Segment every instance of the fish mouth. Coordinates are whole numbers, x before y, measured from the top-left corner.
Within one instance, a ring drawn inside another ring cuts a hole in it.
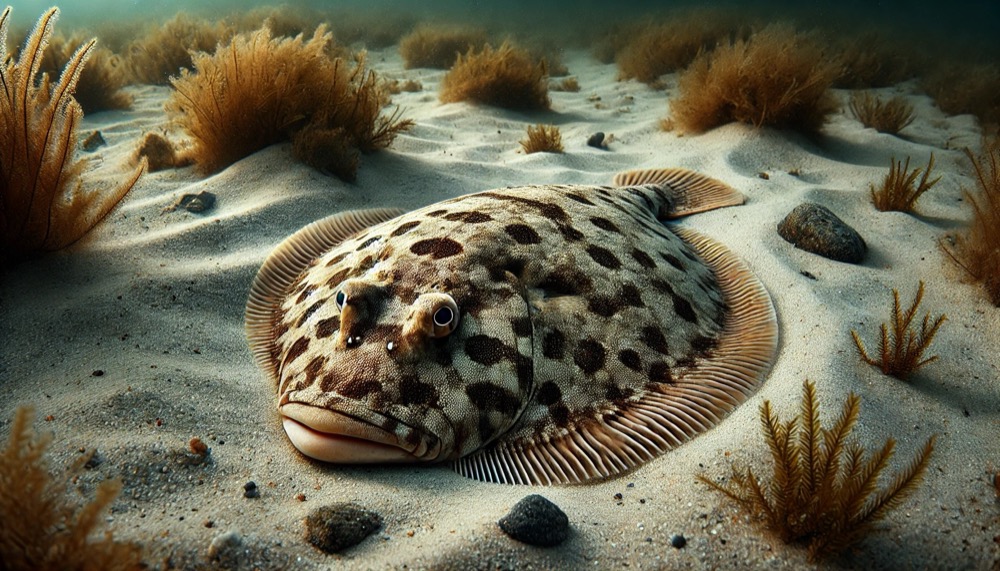
[[[320,461],[349,464],[388,463],[408,463],[426,461],[435,459],[440,450],[440,443],[435,447],[428,446],[425,438],[419,438],[412,444],[408,443],[414,438],[405,438],[416,430],[401,423],[395,432],[391,432],[372,423],[340,412],[299,403],[287,403],[279,408],[285,433],[294,446],[305,455]]]

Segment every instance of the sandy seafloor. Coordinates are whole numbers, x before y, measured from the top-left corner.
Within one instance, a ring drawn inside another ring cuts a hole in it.
[[[55,432],[50,461],[60,467],[94,447],[101,462],[79,479],[86,494],[103,478],[121,477],[125,487],[107,518],[116,537],[143,542],[150,565],[200,566],[214,537],[235,530],[244,540],[240,568],[679,568],[804,568],[806,551],[766,535],[719,495],[695,481],[695,474],[728,475],[731,460],[767,473],[757,411],[766,398],[785,416],[797,410],[803,379],[815,380],[827,420],[833,417],[850,390],[863,397],[857,437],[871,449],[893,435],[899,442],[893,470],[909,460],[932,433],[939,439],[924,485],[862,543],[819,567],[882,569],[996,569],[1000,564],[1000,507],[991,478],[1000,465],[1000,312],[946,260],[937,241],[970,216],[961,192],[974,187],[961,148],[981,144],[973,117],[946,117],[912,83],[876,91],[905,95],[919,114],[900,139],[864,128],[846,112],[835,114],[818,138],[733,124],[693,137],[664,132],[658,127],[675,84],[669,75],[666,93],[635,82],[615,82],[616,67],[598,63],[585,52],[568,52],[564,61],[583,87],[579,93],[552,92],[552,112],[528,114],[436,100],[442,70],[405,70],[395,48],[370,53],[371,66],[390,77],[417,79],[424,89],[393,98],[417,124],[386,152],[364,157],[357,184],[346,184],[294,161],[288,145],[272,146],[206,179],[189,168],[147,174],[107,221],[67,250],[18,265],[0,283],[0,431],[5,435],[16,405],[34,403],[37,429]],[[606,184],[621,169],[685,166],[715,176],[745,193],[747,204],[688,217],[679,223],[718,239],[744,258],[774,298],[780,327],[780,353],[762,389],[715,428],[623,477],[595,485],[536,488],[486,484],[463,478],[443,466],[351,467],[325,465],[305,459],[287,442],[276,413],[274,389],[254,365],[243,335],[243,310],[250,282],[268,252],[291,232],[322,216],[350,209],[393,206],[411,209],[469,192],[524,183]],[[848,334],[857,327],[871,346],[891,307],[891,288],[900,287],[904,302],[911,300],[920,279],[926,283],[925,310],[949,316],[931,350],[941,358],[904,384],[860,362]],[[776,234],[776,224],[795,206],[808,199],[829,207],[861,232],[871,249],[863,265],[840,264],[794,248]],[[119,168],[144,132],[169,128],[162,106],[169,88],[134,87],[135,110],[96,114],[84,120],[83,133],[98,128],[110,145],[95,153],[95,176]],[[304,541],[303,518],[311,508],[347,500],[381,513],[386,524],[377,534],[339,555],[326,555]],[[520,545],[500,532],[495,522],[529,493],[543,493],[569,515],[572,537],[556,549]],[[868,183],[881,181],[893,155],[922,166],[933,151],[941,181],[919,201],[919,215],[877,212],[868,199]],[[518,146],[527,125],[541,122],[561,126],[566,154],[522,154]],[[218,205],[205,214],[166,210],[182,193],[215,192]],[[210,462],[197,467],[178,462],[193,435],[211,446]],[[615,134],[608,152],[586,146],[584,142],[595,130]],[[253,479],[261,488],[260,498],[244,499],[243,484]],[[686,548],[670,547],[673,534],[685,535]]]

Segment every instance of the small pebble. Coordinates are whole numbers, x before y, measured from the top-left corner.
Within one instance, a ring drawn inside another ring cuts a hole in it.
[[[382,526],[382,519],[380,515],[351,503],[340,503],[317,508],[311,511],[305,519],[306,537],[310,544],[327,553],[335,553],[358,544]]]
[[[605,141],[605,134],[602,132],[596,132],[589,137],[587,141],[587,145],[592,147],[606,150],[607,148]]]
[[[102,370],[96,370],[92,372],[92,376],[96,377],[100,377],[104,375],[106,373]]]
[[[674,548],[678,549],[682,549],[686,545],[686,541],[685,537],[681,534],[676,534],[671,537],[671,544]]]
[[[209,449],[207,445],[199,438],[195,436],[190,439],[188,444],[191,452],[195,454],[203,456],[207,454]]]
[[[254,498],[259,497],[259,491],[255,482],[253,481],[248,481],[244,486],[244,498]]]
[[[189,212],[198,213],[206,211],[212,208],[216,201],[216,196],[212,193],[205,191],[195,194],[184,194],[167,210],[175,210],[178,208],[183,208]]]
[[[623,497],[622,493],[617,493],[613,496],[615,500],[622,500],[623,498]]]
[[[546,547],[556,546],[565,541],[569,534],[569,521],[565,513],[556,505],[539,494],[532,494],[524,498],[514,505],[508,514],[499,520],[498,524],[501,530],[510,537],[515,540],[532,545]]]
[[[806,202],[793,209],[779,224],[777,230],[780,236],[798,248],[837,261],[848,263],[860,263],[864,258],[868,247],[858,232],[843,221],[830,210],[818,204]]]

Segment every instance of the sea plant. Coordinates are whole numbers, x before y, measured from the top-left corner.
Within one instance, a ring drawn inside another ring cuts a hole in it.
[[[912,123],[915,117],[913,105],[900,96],[895,96],[888,100],[884,101],[871,93],[854,91],[851,95],[849,102],[849,107],[855,117],[866,127],[873,128],[879,132],[896,135],[904,128]]]
[[[938,359],[936,355],[924,358],[924,355],[946,318],[943,314],[932,320],[930,313],[925,314],[918,331],[913,323],[924,294],[924,284],[921,280],[914,300],[909,308],[904,311],[901,307],[898,290],[893,289],[893,305],[891,321],[880,325],[879,351],[877,358],[870,355],[856,330],[850,332],[862,360],[868,364],[880,368],[884,374],[905,380],[918,369]]]
[[[563,149],[561,134],[559,128],[554,125],[549,125],[540,124],[527,127],[527,138],[519,142],[526,155],[537,152],[562,153]]]
[[[125,56],[127,68],[132,81],[137,83],[159,85],[169,85],[171,77],[179,73],[181,69],[190,69],[193,63],[193,53],[213,51],[218,43],[230,39],[234,33],[231,28],[219,22],[214,23],[199,19],[180,11],[173,18],[129,43]]]
[[[919,485],[927,468],[935,442],[935,436],[929,438],[915,458],[884,487],[879,488],[879,480],[894,453],[896,441],[891,437],[875,452],[868,451],[849,438],[860,414],[860,397],[850,393],[833,425],[824,428],[814,383],[805,380],[799,414],[782,423],[767,400],[762,404],[760,415],[764,436],[770,452],[771,476],[768,480],[759,478],[749,467],[744,470],[733,467],[729,482],[720,483],[702,474],[696,476],[699,480],[733,500],[756,520],[786,543],[805,543],[811,560],[841,551],[868,535],[876,522],[902,503]]]
[[[891,158],[890,169],[879,188],[870,183],[870,196],[875,207],[880,211],[912,212],[919,198],[939,181],[940,177],[928,180],[934,164],[934,156],[932,152],[925,168],[915,168],[909,171],[910,157],[907,157],[905,163],[901,163]],[[919,183],[916,182],[919,175]]]
[[[48,468],[44,453],[51,441],[51,435],[36,436],[31,429],[32,412],[31,408],[21,407],[15,412],[6,449],[0,451],[0,569],[124,570],[143,569],[140,546],[114,540],[110,532],[97,535],[104,522],[102,514],[115,499],[122,487],[119,481],[106,480],[97,486],[94,499],[82,507],[67,496],[68,480],[81,468],[87,457],[83,456],[65,476],[53,476]]]
[[[737,122],[810,132],[817,132],[837,106],[828,88],[839,73],[836,65],[827,58],[821,46],[811,37],[783,24],[771,24],[746,39],[738,39],[699,55],[679,77],[678,95],[670,101],[670,111],[674,124],[683,131],[697,133],[731,122]]]
[[[961,235],[955,237],[953,246],[942,244],[944,250],[973,280],[982,284],[993,304],[1000,307],[1000,138],[986,141],[982,154],[976,157],[969,149],[964,150],[971,162],[978,192],[965,191],[966,200],[972,204],[973,212],[968,230]]]
[[[381,114],[389,95],[361,55],[352,62],[327,55],[332,35],[321,24],[311,38],[273,38],[266,27],[249,34],[236,35],[228,44],[220,44],[214,54],[201,53],[194,55],[194,71],[183,70],[172,82],[175,90],[165,107],[193,140],[189,155],[203,173],[213,173],[271,144],[306,137],[315,140],[295,144],[300,149],[315,149],[318,145],[368,153],[388,146],[399,132],[408,128],[413,122],[401,119],[398,109],[389,115]],[[356,162],[349,172],[341,173],[342,178],[353,178]],[[308,161],[315,154],[301,155]]]
[[[8,57],[5,42],[10,10],[9,6],[0,15],[0,160],[0,237],[3,247],[0,253],[0,265],[41,252],[60,249],[76,241],[103,219],[134,185],[142,172],[142,164],[119,186],[109,190],[85,189],[81,175],[86,165],[85,160],[75,158],[78,125],[83,113],[72,94],[94,44],[93,40],[83,44],[69,59],[57,81],[53,83],[47,74],[39,75],[43,51],[58,15],[58,10],[53,8],[42,15],[16,58]]]
[[[419,26],[400,40],[399,47],[406,68],[425,68],[448,69],[454,64],[459,55],[466,53],[471,49],[479,49],[488,41],[484,30],[456,25],[426,24]]]
[[[487,44],[480,50],[471,49],[465,54],[458,57],[455,63],[442,80],[439,98],[444,103],[468,101],[517,110],[547,110],[550,106],[547,82],[547,71],[544,62],[537,61],[525,50],[506,42],[496,49]]]

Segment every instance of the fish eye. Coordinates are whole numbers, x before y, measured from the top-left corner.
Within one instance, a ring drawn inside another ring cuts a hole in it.
[[[433,316],[433,322],[436,327],[445,327],[449,326],[454,318],[454,313],[450,307],[444,306],[436,310]]]
[[[335,298],[335,302],[338,309],[342,311],[347,299],[345,292],[341,290],[336,293]]]

